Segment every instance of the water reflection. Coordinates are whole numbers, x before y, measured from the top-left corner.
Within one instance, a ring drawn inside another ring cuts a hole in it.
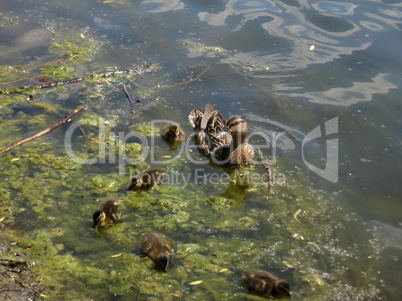
[[[184,8],[184,3],[179,0],[143,0],[140,4],[144,7],[142,8],[152,13],[160,13],[164,12],[171,11],[179,10]]]
[[[400,18],[397,8],[391,9],[383,7],[378,8],[374,6],[358,6],[352,3],[343,3],[327,1],[319,1],[310,5],[309,1],[300,1],[300,6],[295,7],[281,2],[273,3],[269,1],[264,3],[257,1],[248,2],[234,0],[228,1],[224,9],[220,13],[202,12],[198,13],[199,19],[213,26],[227,26],[234,31],[241,31],[248,22],[255,22],[270,35],[292,42],[291,53],[277,52],[269,42],[269,36],[265,37],[258,35],[258,39],[266,45],[266,54],[262,51],[255,52],[251,51],[235,54],[229,58],[220,59],[222,63],[236,65],[256,64],[269,66],[270,71],[301,69],[310,64],[324,63],[332,61],[346,54],[350,54],[354,51],[367,49],[373,43],[363,36],[362,27],[375,31],[386,31],[388,26],[396,27],[399,21],[383,17],[373,12],[378,9],[382,14],[395,18]],[[277,91],[291,97],[303,96],[314,102],[341,105],[350,105],[360,101],[367,101],[371,99],[370,93],[385,93],[396,86],[387,80],[389,74],[373,74],[372,82],[355,82],[352,87],[330,89],[321,96],[321,92],[295,93],[291,90],[298,89],[290,84],[278,87]],[[361,20],[358,26],[355,20],[355,15],[370,17],[371,21]],[[314,51],[310,51],[310,45],[314,45]],[[356,40],[357,34],[363,37]],[[266,76],[260,72],[259,77]],[[376,22],[380,21],[383,25]]]
[[[292,97],[300,97],[316,103],[336,105],[341,106],[349,106],[361,102],[371,101],[373,97],[373,94],[384,94],[388,92],[392,89],[396,89],[398,87],[388,81],[390,74],[386,73],[380,73],[373,78],[372,78],[370,82],[353,82],[350,87],[336,87],[325,91],[313,92],[304,92],[300,93],[290,92],[284,92],[291,90],[297,90],[297,87],[290,87],[286,85],[278,85],[277,93],[286,94]]]
[[[353,15],[354,13],[354,9],[358,6],[356,5],[351,3],[347,3],[326,1],[320,1],[316,3],[311,4],[316,10],[322,12],[326,12],[341,15]]]
[[[383,237],[385,242],[387,243],[388,247],[392,248],[396,248],[402,250],[402,229],[401,227],[397,227],[378,221],[373,220],[369,222],[373,225],[374,225],[374,232],[379,237]]]

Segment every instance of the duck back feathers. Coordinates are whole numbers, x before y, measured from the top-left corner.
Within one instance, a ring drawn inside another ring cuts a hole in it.
[[[232,167],[239,167],[248,164],[254,157],[254,150],[247,140],[248,132],[248,126],[247,121],[243,116],[235,115],[231,117],[226,121],[222,116],[219,111],[213,109],[212,105],[206,104],[203,111],[195,109],[190,112],[189,119],[191,125],[196,132],[196,142],[199,146],[200,150],[216,164],[221,166]]]

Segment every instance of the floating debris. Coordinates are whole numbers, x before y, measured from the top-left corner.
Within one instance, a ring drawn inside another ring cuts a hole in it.
[[[295,220],[299,223],[300,223],[300,222],[297,217],[298,217],[299,214],[303,212],[302,211],[301,209],[298,209],[294,214],[293,216]]]
[[[201,280],[197,280],[199,281],[195,281],[188,284],[190,285],[197,285],[202,283],[204,281]]]
[[[314,246],[318,251],[321,251],[320,247],[315,243],[313,242],[307,242],[307,246],[308,245]]]
[[[309,48],[310,51],[314,51],[315,47],[315,45],[311,45]]]
[[[297,233],[296,233],[291,236],[294,238],[300,240],[304,240],[304,238],[301,234]]]
[[[294,268],[295,266],[295,265],[290,263],[286,261],[282,262],[286,265],[286,267],[290,268]]]

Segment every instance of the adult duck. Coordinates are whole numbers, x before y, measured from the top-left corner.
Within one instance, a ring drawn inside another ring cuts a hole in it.
[[[212,105],[206,104],[203,111],[195,109],[190,112],[189,119],[190,124],[196,132],[196,142],[203,153],[210,158],[212,162],[218,165],[226,167],[240,167],[249,164],[254,157],[255,153],[253,147],[247,142],[248,130],[248,124],[245,117],[237,115],[232,116],[226,121],[222,116],[219,111],[213,109]]]

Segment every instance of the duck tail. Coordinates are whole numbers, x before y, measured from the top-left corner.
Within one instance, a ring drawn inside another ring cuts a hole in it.
[[[188,117],[190,125],[192,126],[194,130],[198,132],[199,131],[201,130],[201,121],[203,114],[203,112],[197,109],[193,109]]]
[[[211,115],[214,111],[213,106],[210,104],[206,104],[203,111],[196,109],[194,109],[190,112],[189,119],[190,124],[196,132],[204,131],[207,125],[209,119]]]

